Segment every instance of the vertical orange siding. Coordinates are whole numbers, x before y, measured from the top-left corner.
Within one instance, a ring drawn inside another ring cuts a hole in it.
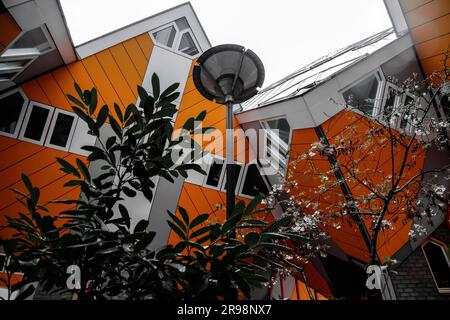
[[[136,86],[141,84],[153,47],[149,35],[146,33],[105,50],[87,58],[59,68],[24,83],[21,87],[29,99],[61,109],[72,111],[66,94],[77,96],[74,86],[75,81],[84,89],[90,89],[95,86],[98,91],[100,105],[107,103],[112,106],[113,101],[123,106],[136,102]],[[79,194],[78,188],[66,188],[62,186],[71,178],[59,170],[60,166],[56,161],[56,157],[60,157],[72,163],[78,158],[87,163],[86,158],[81,156],[14,139],[0,136],[0,178],[3,182],[0,188],[0,225],[4,225],[7,215],[14,215],[21,211],[25,211],[10,188],[24,189],[21,182],[21,173],[27,173],[34,185],[41,188],[41,204],[45,204],[52,200],[71,198],[76,198]],[[53,215],[71,207],[60,204],[48,204],[48,208]],[[6,30],[1,26],[5,21],[2,16],[0,26],[0,41],[7,35]],[[3,231],[1,236],[9,236],[9,231]]]
[[[16,37],[20,34],[21,30],[21,28],[19,27],[14,19],[9,12],[2,12],[4,13],[0,13],[0,51],[2,50],[10,44],[14,39]]]
[[[335,213],[341,210],[336,203],[345,203],[341,188],[331,171],[331,166],[326,156],[318,155],[309,160],[298,160],[299,156],[308,152],[313,142],[318,142],[319,138],[315,134],[314,129],[300,129],[294,131],[291,148],[290,169],[291,176],[288,178],[299,183],[292,193],[300,200],[308,199],[312,204],[305,210],[312,213],[317,209],[326,213]],[[359,183],[348,180],[348,175],[342,165],[348,163],[351,159],[358,158],[363,159],[356,166],[360,172],[366,171],[371,173],[370,182],[376,184],[382,181],[387,175],[391,174],[391,158],[389,145],[382,142],[383,137],[373,137],[370,142],[370,147],[360,152],[356,151],[352,156],[338,155],[337,160],[346,179],[348,185],[360,211],[364,212],[367,207],[360,199],[367,196],[369,191]],[[352,112],[344,111],[325,122],[322,127],[330,144],[339,146],[342,140],[348,143],[351,139],[355,146],[361,145],[366,134],[374,125],[365,118]],[[381,259],[394,254],[410,239],[408,235],[412,222],[401,209],[406,206],[404,199],[398,203],[389,207],[387,219],[392,223],[394,229],[381,232],[378,241],[378,253]],[[331,237],[344,252],[363,261],[368,261],[368,251],[361,234],[356,224],[349,216],[339,221],[340,229],[329,227],[325,228]],[[407,162],[411,163],[415,161],[415,165],[405,171],[405,181],[416,174],[422,168],[424,159],[424,148],[419,148],[417,152],[409,156]],[[403,154],[402,149],[398,147],[394,150],[395,172],[398,172]],[[329,177],[326,190],[319,192],[319,187],[322,183],[321,174]],[[371,221],[370,217],[364,217],[364,221],[368,230],[371,230]],[[314,207],[317,202],[318,207]]]
[[[145,33],[136,37],[81,60],[62,67],[23,84],[22,87],[29,99],[71,111],[70,103],[64,95],[68,94],[77,95],[73,86],[75,81],[84,89],[96,88],[99,95],[99,105],[106,103],[111,106],[115,102],[123,107],[136,102],[136,86],[141,85],[153,47],[149,34]]]
[[[421,64],[427,76],[434,72],[438,72],[444,70],[443,57],[443,53],[450,49],[450,1],[446,0],[400,0],[400,4],[410,31],[412,37],[414,41]]]
[[[21,179],[21,174],[24,173],[28,175],[34,185],[41,188],[41,193],[40,204],[47,204],[50,200],[55,200],[70,192],[73,194],[79,195],[79,191],[74,188],[67,188],[63,187],[64,183],[68,181],[70,177],[58,170],[60,166],[56,161],[56,157],[61,157],[73,164],[76,157],[80,158],[83,162],[87,163],[86,158],[49,148],[0,136],[0,144],[6,146],[9,142],[10,146],[5,148],[0,151],[0,178],[2,182],[0,189],[0,225],[4,225],[6,221],[6,215],[12,216],[16,215],[18,211],[26,212],[25,208],[16,200],[18,196],[9,189],[13,188],[25,191]],[[62,210],[70,208],[65,205],[48,204],[48,208],[51,214],[56,214]],[[6,230],[1,232],[1,236],[11,236],[10,231]]]
[[[189,215],[191,220],[201,214],[210,214],[210,218],[207,223],[216,223],[214,222],[224,223],[226,216],[226,197],[224,192],[219,191],[185,182],[182,189],[178,202],[178,206],[183,207]],[[256,216],[264,221],[271,222],[273,218],[270,213],[262,213]],[[180,240],[178,236],[172,231],[169,238],[169,244],[173,244]],[[237,196],[235,201],[244,201],[247,205],[251,200],[247,198]],[[177,212],[177,216],[181,217],[178,211]],[[244,231],[248,232],[249,230]]]

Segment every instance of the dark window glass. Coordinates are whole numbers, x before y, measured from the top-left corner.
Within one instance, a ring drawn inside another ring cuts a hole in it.
[[[31,48],[35,48],[42,52],[50,49],[51,47],[47,40],[46,36],[40,27],[38,27],[25,33],[13,44],[12,48],[14,49]]]
[[[218,186],[223,166],[224,165],[222,161],[217,159],[214,159],[214,161],[211,166],[207,179],[206,184],[211,186],[216,187]]]
[[[2,112],[2,116],[0,118],[0,131],[7,133],[13,134],[17,128],[20,114],[24,103],[24,99],[18,91],[14,93],[1,99],[0,102],[0,108]]]
[[[249,165],[246,176],[245,175],[244,183],[242,191],[243,194],[251,196],[255,196],[261,193],[266,194],[269,192],[269,191],[261,175],[260,174],[258,167],[254,164],[250,165]]]
[[[13,72],[1,73],[0,76],[0,80],[9,80],[13,78],[17,73],[17,71]]]
[[[414,100],[412,97],[408,96],[406,96],[404,107],[404,112],[401,118],[400,127],[401,129],[405,129],[409,121],[409,119],[404,119],[407,118],[412,110],[410,110],[414,107],[413,102],[414,104]]]
[[[423,250],[426,256],[438,288],[442,289],[446,288],[446,289],[450,288],[450,269],[449,265],[448,260],[441,246],[438,245],[432,242],[428,242],[423,248]]]
[[[184,33],[182,36],[178,50],[182,52],[192,56],[197,54],[199,52],[195,45],[195,44],[190,34],[188,33]]]
[[[240,172],[241,172],[242,166],[237,164],[234,164],[234,182],[236,187],[236,183],[237,184]],[[226,191],[226,176],[225,174],[224,183],[224,188]],[[225,172],[226,174],[226,169]]]
[[[270,129],[275,130],[280,130],[278,131],[280,139],[280,140],[284,141],[287,145],[289,142],[290,127],[286,119],[282,118],[279,119],[267,121],[267,123]]]
[[[50,144],[55,145],[62,147],[66,147],[68,142],[69,137],[72,125],[74,121],[74,116],[69,115],[61,113],[59,113],[57,118],[56,121],[54,129],[50,140]]]
[[[189,25],[186,18],[184,17],[181,18],[176,20],[175,22],[179,30],[181,31],[185,30],[189,28]]]
[[[379,83],[375,76],[371,76],[354,86],[343,94],[347,104],[353,107],[357,108],[368,115],[372,115],[373,109],[374,109],[376,96]]]
[[[46,122],[49,115],[49,111],[47,108],[43,108],[35,105],[32,110],[24,135],[24,137],[33,140],[40,141],[42,137]]]
[[[5,266],[6,260],[6,255],[0,254],[0,270],[3,270]]]
[[[385,119],[389,121],[391,119],[394,107],[396,96],[396,91],[394,88],[390,87],[388,87],[388,91],[384,106],[384,110],[383,112]]]
[[[176,32],[175,28],[173,26],[169,26],[169,27],[163,29],[152,34],[155,38],[156,42],[160,43],[169,47],[172,47],[175,38]]]
[[[445,115],[448,121],[450,121],[450,96],[448,95],[443,95],[441,99],[440,100],[441,105]]]

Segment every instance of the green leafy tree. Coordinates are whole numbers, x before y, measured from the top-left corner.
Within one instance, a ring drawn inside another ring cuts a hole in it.
[[[262,197],[257,197],[246,206],[243,201],[237,204],[232,216],[222,223],[209,223],[209,214],[202,214],[191,220],[184,208],[179,208],[180,217],[170,212],[160,214],[167,214],[169,227],[179,236],[180,242],[154,250],[148,248],[156,234],[149,230],[149,221],[141,220],[131,229],[131,213],[127,209],[124,196],[134,198],[140,191],[150,202],[153,198],[154,179],[160,177],[172,182],[180,176],[187,177],[188,171],[193,170],[204,173],[198,164],[173,160],[173,154],[182,143],[186,143],[186,137],[173,138],[172,116],[177,112],[174,102],[179,96],[177,83],[161,92],[158,76],[153,74],[151,96],[142,87],[138,87],[139,105],[130,104],[123,112],[116,103],[112,108],[105,105],[98,109],[97,89],[83,91],[76,83],[77,97],[69,95],[74,111],[89,126],[89,134],[97,137],[98,145],[82,147],[90,153],[87,159],[92,162],[101,161],[101,173],[94,178],[82,160],[76,159],[75,165],[58,158],[62,171],[73,178],[64,185],[71,188],[79,187],[82,195],[77,199],[53,201],[69,205],[73,208],[51,216],[44,204],[40,203],[40,193],[27,176],[21,175],[26,191],[14,190],[26,211],[8,219],[6,227],[14,231],[14,237],[0,240],[11,262],[7,267],[8,275],[21,270],[24,274],[23,280],[13,286],[5,279],[11,293],[20,292],[19,299],[29,297],[38,285],[44,292],[68,294],[68,298],[83,299],[235,299],[237,288],[246,298],[250,298],[253,289],[268,285],[273,267],[282,270],[286,267],[273,257],[280,257],[280,251],[288,254],[299,244],[309,240],[283,230],[296,219],[293,215],[286,215],[271,225],[261,219],[259,214],[270,209],[257,209]],[[198,116],[187,120],[183,128],[189,137],[211,129],[198,127],[207,113],[202,111]],[[80,289],[67,290],[68,266],[77,265],[81,270]],[[188,140],[192,160],[202,156],[201,147],[192,139]],[[114,134],[106,139],[99,133],[108,119]],[[234,235],[236,230],[246,230],[246,236],[239,239]]]

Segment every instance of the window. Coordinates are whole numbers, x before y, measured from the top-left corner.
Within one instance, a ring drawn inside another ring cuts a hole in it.
[[[395,111],[398,107],[398,105],[401,99],[401,96],[399,96],[399,89],[395,86],[391,84],[388,83],[386,87],[385,94],[383,101],[383,120],[388,124],[392,125],[395,119],[392,117]]]
[[[50,40],[50,36],[45,26],[42,26],[22,33],[12,42],[8,46],[0,56],[0,81],[11,81],[19,74],[30,64],[41,55],[47,53],[55,48],[53,44]]]
[[[68,151],[69,147],[69,143],[71,140],[75,131],[76,121],[77,120],[74,114],[66,111],[57,109],[53,117],[52,121],[50,125],[49,133],[47,137],[46,144],[51,147],[65,151]]]
[[[199,48],[188,22],[186,18],[182,17],[169,24],[152,31],[150,33],[155,43],[160,44],[175,51],[189,56],[190,57],[198,55],[200,53]]]
[[[241,164],[233,164],[234,168],[234,175],[235,191],[238,190],[239,184],[240,186],[240,181],[243,165]],[[226,181],[227,180],[226,173],[227,171],[225,167],[224,179],[223,177],[222,187],[222,191],[226,191],[227,190]]]
[[[279,118],[275,119],[267,120],[262,122],[262,126],[266,129],[265,136],[264,155],[268,161],[274,168],[278,169],[283,176],[287,166],[289,150],[290,128],[288,121],[284,118]]]
[[[402,113],[399,126],[400,129],[408,131],[410,126],[409,125],[409,117],[411,110],[414,106],[412,105],[415,103],[415,99],[411,96],[410,95],[406,95],[404,99],[404,103],[403,104],[404,110],[402,110]]]
[[[6,255],[1,253],[0,254],[0,272],[4,272],[5,270],[7,261],[6,260]]]
[[[2,115],[0,118],[0,134],[6,136],[16,138],[20,129],[20,125],[24,117],[28,100],[25,95],[20,89],[17,89],[0,96],[0,103],[2,110]]]
[[[446,246],[437,241],[431,240],[426,243],[422,248],[433,277],[435,283],[439,293],[450,293],[450,265],[449,260],[447,256],[447,250]]]
[[[213,159],[208,172],[205,184],[206,185],[215,189],[220,189],[220,183],[222,180],[224,173],[224,159],[214,158]]]
[[[179,30],[182,31],[189,29],[189,25],[187,19],[184,17],[177,19],[175,22]]]
[[[440,97],[440,104],[443,111],[444,116],[446,117],[447,121],[450,121],[450,96],[445,94]]]
[[[172,48],[176,33],[174,26],[170,26],[154,33],[153,34],[154,37],[157,43],[159,43]]]
[[[246,166],[246,171],[244,172],[244,176],[241,190],[240,194],[246,196],[252,197],[256,196],[261,193],[264,194],[268,194],[269,189],[266,183],[260,173],[259,167],[255,164],[250,164]]]
[[[377,101],[381,91],[381,77],[378,72],[366,78],[350,88],[343,93],[344,98],[347,104],[358,109],[367,115],[371,115],[372,116],[377,114]]]
[[[199,53],[199,52],[196,46],[192,37],[189,32],[185,32],[187,33],[182,34],[179,47],[178,50],[182,52],[191,56],[193,56]]]
[[[22,140],[34,143],[43,144],[46,136],[45,134],[49,126],[51,118],[54,108],[49,106],[44,105],[36,102],[32,102],[26,113],[24,123],[21,130],[20,136],[19,136]]]

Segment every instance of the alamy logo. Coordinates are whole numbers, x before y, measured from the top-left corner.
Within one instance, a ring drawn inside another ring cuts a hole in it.
[[[258,159],[261,165],[260,172],[263,175],[274,175],[278,173],[282,167],[280,161],[285,161],[285,155],[288,149],[287,142],[280,137],[280,131],[277,129],[254,129],[250,128],[245,130],[239,129],[228,130],[224,132],[214,129],[203,130],[201,122],[194,122],[195,131],[193,135],[186,129],[178,129],[173,132],[174,139],[180,142],[171,149],[171,157],[174,164],[178,165],[190,163],[195,163],[201,165],[204,163],[210,165],[212,160],[208,157],[202,157],[202,152],[210,153],[216,156],[224,158],[226,150],[225,145],[225,138],[229,132],[234,137],[236,162],[245,163]],[[246,152],[249,146],[253,146],[257,148],[257,154]]]
[[[368,277],[366,281],[366,287],[370,290],[375,290],[373,289],[381,290],[382,288],[382,274],[387,267],[385,266],[369,265],[366,270],[366,275],[367,273]]]
[[[76,265],[72,265],[67,268],[66,273],[68,273],[69,277],[67,278],[66,283],[68,289],[71,290],[77,289],[77,290],[81,289],[81,272],[80,268]]]

